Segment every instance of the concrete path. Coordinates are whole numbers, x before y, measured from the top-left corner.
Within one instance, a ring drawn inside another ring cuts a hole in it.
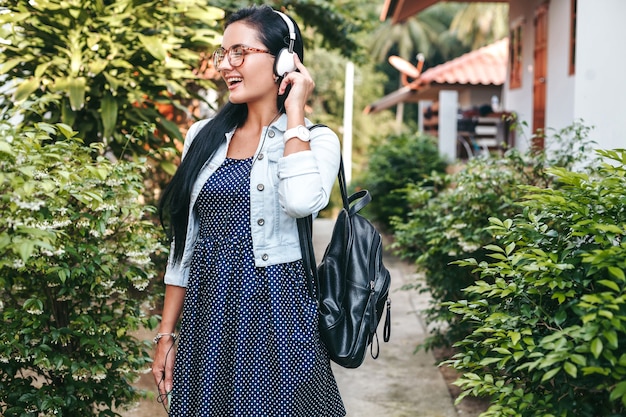
[[[446,385],[431,353],[422,351],[414,353],[415,347],[425,339],[427,331],[419,312],[425,308],[428,302],[428,295],[410,291],[399,290],[403,285],[413,282],[413,266],[392,256],[385,256],[384,261],[392,276],[391,292],[392,324],[390,342],[382,343],[382,322],[379,327],[381,345],[379,358],[375,360],[368,356],[360,368],[354,369],[346,369],[333,364],[333,370],[349,417],[459,417]],[[314,243],[317,260],[321,259],[331,234],[334,221],[327,219],[317,219],[314,223]],[[130,410],[121,414],[125,417],[163,417],[168,416],[152,396]],[[154,384],[151,374],[146,374],[137,382],[137,386],[155,393]],[[154,335],[143,331],[138,337],[144,337],[148,340]]]

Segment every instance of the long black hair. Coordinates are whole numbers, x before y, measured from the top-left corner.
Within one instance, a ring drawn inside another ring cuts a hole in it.
[[[163,192],[159,205],[160,220],[163,226],[168,232],[168,237],[176,242],[173,258],[176,263],[182,259],[186,239],[192,188],[203,166],[215,153],[218,148],[226,141],[225,134],[244,124],[248,114],[248,109],[246,103],[238,104],[228,102],[198,133],[172,179]],[[226,23],[225,28],[235,22],[242,22],[257,31],[260,40],[273,56],[277,56],[280,50],[288,45],[289,37],[289,29],[281,17],[270,6],[254,6],[241,9],[230,16]],[[302,36],[297,24],[292,20],[296,33],[296,40],[294,44],[294,51],[299,57],[304,63]],[[283,111],[286,94],[277,97],[277,108]],[[165,225],[169,221],[169,228]]]

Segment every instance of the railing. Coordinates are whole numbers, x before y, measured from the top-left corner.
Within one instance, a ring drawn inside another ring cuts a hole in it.
[[[486,156],[494,154],[500,155],[508,149],[514,147],[515,134],[511,129],[511,118],[509,113],[501,112],[497,113],[492,113],[486,116],[478,116],[467,119],[460,119],[458,125],[458,146],[457,155],[459,159],[465,159],[481,155]]]

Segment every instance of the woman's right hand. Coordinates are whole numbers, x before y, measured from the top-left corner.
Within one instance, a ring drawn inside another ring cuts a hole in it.
[[[172,336],[168,335],[161,338],[156,345],[155,355],[153,360],[152,371],[158,390],[160,399],[161,399],[165,406],[169,406],[167,394],[171,392],[173,387],[173,373],[176,351],[175,340]]]

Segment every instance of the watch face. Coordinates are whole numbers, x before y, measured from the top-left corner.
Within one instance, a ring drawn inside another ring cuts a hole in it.
[[[292,138],[297,138],[302,141],[307,142],[310,140],[310,131],[304,126],[300,125],[293,128],[286,130],[284,136],[284,143]]]
[[[301,139],[306,140],[308,140],[310,135],[310,134],[309,130],[305,127],[303,126],[299,126],[298,129],[298,133]]]

